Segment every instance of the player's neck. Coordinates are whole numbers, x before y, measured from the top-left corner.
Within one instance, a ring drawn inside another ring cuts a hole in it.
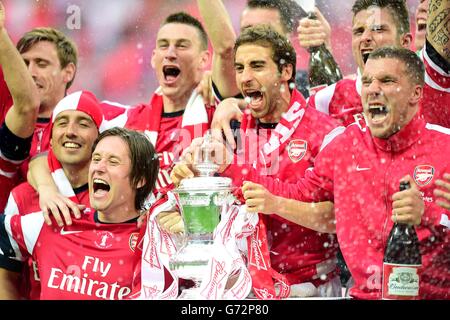
[[[40,103],[38,118],[50,118],[52,115],[54,109],[58,103],[59,101],[63,99],[65,95],[63,91],[62,93],[55,96],[44,101],[41,101],[41,105]]]
[[[107,211],[98,211],[98,218],[100,222],[107,223],[122,223],[133,219],[139,217],[139,212],[134,209],[134,203],[129,204],[131,205],[122,206],[111,209]]]
[[[282,115],[289,110],[290,104],[291,95],[289,91],[281,95],[279,99],[276,99],[274,103],[276,103],[276,104],[268,114],[262,118],[258,119],[262,123],[278,123],[281,119]]]
[[[70,165],[64,164],[63,166],[63,170],[70,183],[73,189],[74,188],[78,188],[88,183],[88,173],[89,165],[79,166],[81,165]]]
[[[55,106],[49,106],[46,104],[41,104],[39,108],[39,112],[38,117],[41,118],[49,118],[51,117]]]
[[[187,92],[183,94],[178,96],[171,96],[163,95],[163,109],[165,113],[170,113],[185,110],[187,104],[192,93],[193,92]]]

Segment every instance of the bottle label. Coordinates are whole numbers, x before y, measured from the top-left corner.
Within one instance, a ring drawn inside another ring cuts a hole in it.
[[[382,299],[389,299],[412,300],[419,299],[419,276],[418,271],[421,265],[409,265],[399,264],[383,263],[383,276]]]
[[[310,96],[314,95],[315,94],[319,91],[328,86],[327,84],[322,84],[324,85],[320,85],[313,87],[309,88],[309,92]]]

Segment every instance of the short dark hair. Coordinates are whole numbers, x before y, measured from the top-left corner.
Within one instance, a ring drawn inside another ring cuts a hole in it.
[[[388,46],[379,48],[370,53],[368,59],[390,58],[398,60],[404,62],[406,72],[413,83],[422,86],[424,85],[425,68],[423,63],[416,53],[408,49],[404,48]]]
[[[279,72],[282,72],[283,66],[292,65],[292,76],[289,82],[295,82],[296,58],[296,53],[290,41],[284,36],[279,33],[272,27],[268,25],[257,25],[245,29],[236,40],[234,48],[234,54],[236,54],[237,49],[244,44],[252,44],[273,49],[272,50],[272,59],[278,67]]]
[[[275,9],[279,11],[281,21],[283,28],[286,33],[289,33],[293,31],[295,22],[293,10],[293,5],[294,5],[291,1],[287,0],[247,0],[247,7],[252,9],[256,8],[271,9]]]
[[[130,180],[132,187],[136,188],[135,209],[139,211],[144,209],[145,200],[154,188],[159,168],[159,161],[158,156],[151,142],[141,133],[136,131],[118,127],[115,127],[101,132],[93,145],[93,152],[98,144],[103,138],[110,136],[119,136],[128,146],[131,163]],[[138,185],[143,179],[145,183],[142,187],[137,188]]]
[[[17,50],[22,54],[28,51],[34,45],[39,42],[43,41],[47,41],[52,43],[55,45],[58,56],[59,61],[62,69],[66,67],[69,63],[73,63],[77,67],[78,56],[77,49],[75,43],[70,39],[66,35],[60,31],[56,29],[48,27],[43,27],[39,28],[36,28],[24,34],[17,44]],[[67,83],[66,90],[71,86],[75,78],[75,76],[71,81]]]
[[[396,24],[397,29],[400,34],[410,33],[410,26],[408,9],[404,0],[356,0],[352,7],[352,11],[354,15],[363,10],[367,10],[369,8],[373,6],[381,8],[387,8],[390,12]]]
[[[172,14],[167,17],[166,18],[161,25],[161,27],[167,24],[172,23],[177,23],[184,24],[192,26],[198,30],[200,37],[201,47],[204,51],[208,49],[208,39],[207,34],[205,30],[199,20],[198,20],[192,16],[185,12],[178,12],[173,14]]]

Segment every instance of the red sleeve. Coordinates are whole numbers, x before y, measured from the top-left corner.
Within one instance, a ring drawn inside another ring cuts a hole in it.
[[[334,165],[333,160],[335,157],[335,152],[332,145],[327,145],[318,155],[316,159],[314,168],[306,171],[305,177],[300,179],[297,183],[286,183],[272,176],[262,175],[254,168],[250,165],[231,165],[224,171],[224,175],[232,177],[236,186],[241,187],[244,181],[250,181],[264,185],[269,191],[276,195],[305,202],[334,201],[333,193],[334,183],[333,179],[334,173]]]
[[[11,215],[2,215],[0,221],[0,251],[3,256],[11,258],[16,261],[24,261],[26,256],[28,255],[26,248],[26,241],[23,234],[21,216],[17,215],[9,216]]]
[[[274,194],[287,198],[308,202],[333,201],[333,188],[334,184],[332,178],[332,168],[329,160],[325,161],[321,160],[322,156],[320,154],[316,160],[315,167],[311,170],[307,170],[304,178],[299,179],[296,183],[287,183],[269,176],[265,176],[259,175],[255,169],[251,169],[249,175],[244,180],[250,181],[264,185],[268,190]],[[326,172],[321,172],[324,168]]]
[[[425,67],[425,80],[426,84],[435,89],[444,92],[450,92],[450,74],[445,70],[441,67],[444,63],[440,61],[440,57],[429,43],[426,43],[425,47],[422,51],[422,59],[424,63]]]
[[[442,208],[436,204],[436,202],[442,200],[446,201],[447,200],[437,197],[433,202],[429,202],[425,201],[425,207],[424,214],[420,223],[424,226],[432,229],[437,228],[439,229],[442,228],[450,229],[450,211]],[[441,170],[440,176],[435,177],[436,180],[439,179],[443,181],[447,181],[442,177],[446,173],[450,173],[450,165],[447,165],[445,170]],[[434,189],[439,189],[444,192],[448,191],[436,185]],[[447,233],[449,236],[450,234],[448,231]]]

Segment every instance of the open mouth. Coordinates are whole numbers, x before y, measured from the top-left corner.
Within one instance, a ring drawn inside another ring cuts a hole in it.
[[[361,52],[363,61],[364,63],[364,65],[367,61],[371,52],[373,51],[371,50],[362,50]]]
[[[417,28],[418,32],[425,32],[426,30],[426,22],[423,22],[423,20],[419,20],[417,23]]]
[[[370,53],[366,53],[362,55],[364,63],[364,65],[367,61],[369,57]]]
[[[369,112],[372,122],[376,124],[381,123],[387,118],[389,111],[387,107],[383,105],[371,105],[373,106],[369,106]]]
[[[103,180],[98,178],[94,178],[93,181],[93,188],[94,194],[99,195],[103,195],[110,191],[110,186],[107,182]]]
[[[163,68],[163,72],[165,80],[169,82],[172,82],[176,80],[181,72],[179,68],[174,66],[164,66]]]
[[[418,16],[416,18],[416,22],[417,30],[420,31],[425,31],[426,29],[426,18],[427,20],[426,14],[418,14]]]
[[[257,105],[262,101],[263,95],[261,91],[251,91],[249,90],[244,92],[245,98],[247,102],[251,105]]]
[[[71,142],[71,141],[69,142],[65,142],[63,143],[63,147],[69,149],[77,149],[81,148],[81,145],[75,142]]]

